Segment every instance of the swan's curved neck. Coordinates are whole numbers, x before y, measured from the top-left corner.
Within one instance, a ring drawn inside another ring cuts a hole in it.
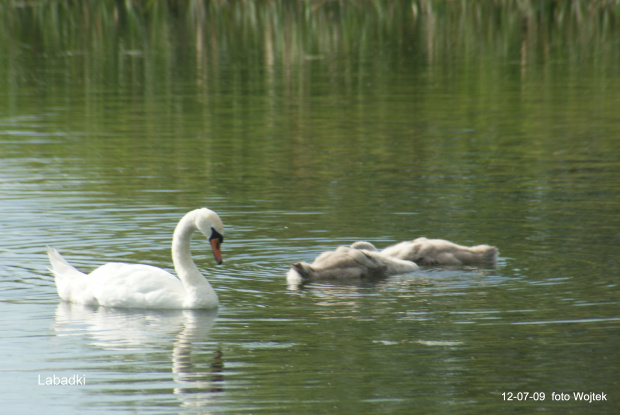
[[[188,291],[188,294],[192,294],[196,295],[198,290],[205,290],[213,291],[206,278],[200,273],[193,260],[190,247],[192,235],[197,228],[194,219],[191,215],[187,215],[181,219],[174,232],[172,244],[172,257],[176,273]]]

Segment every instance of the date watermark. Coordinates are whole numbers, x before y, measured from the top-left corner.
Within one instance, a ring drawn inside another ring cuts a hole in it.
[[[504,401],[545,401],[546,399],[550,399],[550,401],[581,401],[590,403],[597,402],[607,401],[607,393],[601,392],[574,392],[570,393],[558,392],[552,392],[548,394],[544,392],[503,392],[501,395]]]

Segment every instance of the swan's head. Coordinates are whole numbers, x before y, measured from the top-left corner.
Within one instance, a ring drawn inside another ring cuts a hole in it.
[[[206,208],[197,209],[196,224],[197,228],[209,239],[217,265],[222,263],[221,246],[224,239],[224,227],[221,218],[214,212]]]

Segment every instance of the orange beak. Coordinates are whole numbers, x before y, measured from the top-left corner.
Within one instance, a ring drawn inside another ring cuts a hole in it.
[[[221,240],[218,238],[212,238],[210,241],[212,248],[215,260],[218,265],[222,263],[221,246]]]

